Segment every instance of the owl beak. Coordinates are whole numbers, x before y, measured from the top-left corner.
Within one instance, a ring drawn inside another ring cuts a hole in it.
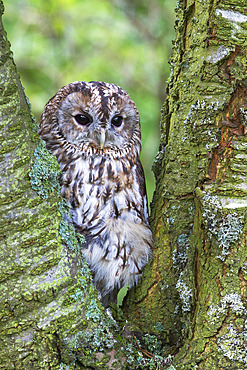
[[[104,146],[105,142],[105,129],[101,129],[100,136],[100,144],[101,150]]]

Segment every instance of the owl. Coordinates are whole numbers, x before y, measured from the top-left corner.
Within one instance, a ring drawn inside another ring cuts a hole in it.
[[[107,307],[111,300],[115,300],[118,290],[125,285],[132,287],[137,283],[142,274],[142,270],[150,258],[153,241],[148,221],[148,212],[144,173],[139,157],[141,148],[141,139],[139,115],[135,104],[126,92],[116,85],[102,82],[86,82],[78,81],[63,87],[47,102],[41,117],[39,134],[46,143],[47,149],[56,156],[62,172],[61,181],[61,194],[69,204],[74,227],[76,231],[85,237],[86,242],[82,244],[83,254],[91,269],[94,284],[99,291],[103,304]]]

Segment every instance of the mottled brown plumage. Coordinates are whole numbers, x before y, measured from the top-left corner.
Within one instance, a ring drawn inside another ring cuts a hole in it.
[[[46,105],[41,118],[39,135],[46,141],[47,148],[56,156],[62,171],[62,195],[71,206],[71,212],[74,226],[77,231],[85,236],[86,242],[82,246],[85,257],[93,273],[94,283],[101,294],[103,303],[107,305],[110,299],[114,299],[118,290],[126,284],[131,287],[138,281],[143,269],[149,258],[152,244],[152,236],[148,223],[148,213],[144,174],[139,157],[141,146],[141,140],[139,115],[135,105],[126,92],[116,85],[100,82],[82,82],[78,81],[70,84],[60,89],[57,93]]]

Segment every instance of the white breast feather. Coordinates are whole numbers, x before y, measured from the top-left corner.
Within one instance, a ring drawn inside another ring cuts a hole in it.
[[[83,251],[85,258],[94,274],[94,279],[95,285],[103,285],[102,295],[104,296],[116,287],[120,288],[126,284],[131,287],[137,282],[141,275],[142,269],[147,262],[150,255],[150,246],[152,243],[152,235],[147,222],[147,210],[146,199],[142,198],[138,182],[136,176],[132,176],[133,182],[131,187],[124,186],[120,191],[115,192],[115,183],[117,175],[124,183],[123,170],[122,164],[119,161],[110,159],[106,160],[101,178],[99,176],[99,167],[102,159],[96,157],[92,164],[92,158],[88,159],[78,159],[74,171],[74,180],[70,184],[71,194],[73,193],[73,186],[78,192],[77,197],[79,201],[79,206],[72,208],[72,215],[74,223],[79,226],[84,230],[90,229],[86,247]],[[107,178],[107,166],[110,162],[114,180]],[[107,188],[111,190],[107,199],[105,197]],[[115,215],[115,208],[117,208],[118,216]],[[73,184],[78,181],[77,187]],[[135,173],[135,167],[131,170]],[[95,211],[97,215],[95,218]]]

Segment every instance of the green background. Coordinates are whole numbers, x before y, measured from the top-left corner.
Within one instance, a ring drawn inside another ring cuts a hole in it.
[[[164,1],[154,0],[45,0],[5,0],[5,8],[4,23],[14,54],[15,61],[28,97],[32,106],[32,110],[38,122],[45,104],[57,91],[61,87],[73,81],[82,80],[82,81],[99,80],[117,84],[127,91],[135,102],[140,113],[142,130],[142,152],[141,157],[146,176],[149,201],[151,200],[154,187],[154,179],[151,169],[153,161],[158,149],[159,139],[159,128],[160,110],[165,97],[165,82],[168,78],[170,68],[168,62],[171,51],[172,41],[174,37],[175,0]]]

